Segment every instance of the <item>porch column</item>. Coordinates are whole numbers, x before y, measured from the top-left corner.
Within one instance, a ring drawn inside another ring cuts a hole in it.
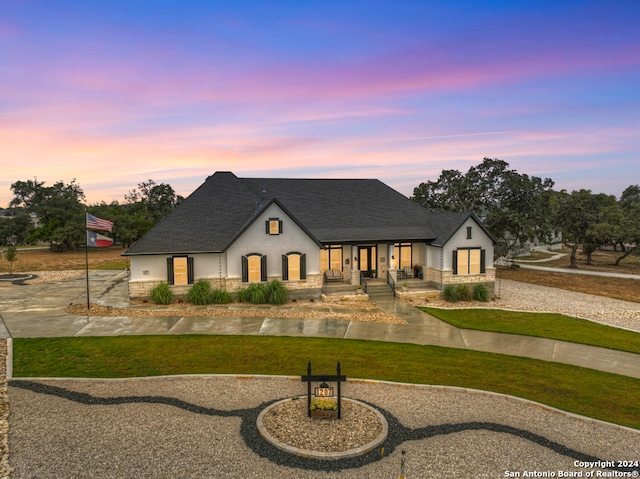
[[[397,283],[397,270],[395,267],[394,249],[394,245],[395,244],[392,243],[388,244],[388,268],[389,274],[393,280]]]
[[[351,248],[351,260],[352,264],[351,275],[351,285],[360,285],[360,259],[358,256],[358,245],[353,245],[352,243]]]
[[[389,257],[388,265],[388,269],[391,270],[396,270],[394,262],[395,261],[394,254],[394,244],[392,243],[388,245],[388,259]]]

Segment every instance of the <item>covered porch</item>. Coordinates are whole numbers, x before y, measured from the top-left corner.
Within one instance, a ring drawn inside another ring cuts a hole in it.
[[[329,245],[320,251],[320,263],[323,274],[323,294],[332,295],[376,294],[393,294],[427,292],[431,294],[440,295],[440,289],[426,273],[426,245],[421,242],[417,243],[396,241],[383,242],[375,241],[353,244],[337,244]]]

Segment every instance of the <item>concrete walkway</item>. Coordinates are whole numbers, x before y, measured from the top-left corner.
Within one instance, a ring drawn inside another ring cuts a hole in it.
[[[556,272],[570,274],[576,274],[606,277],[610,277],[630,279],[640,280],[640,275],[622,273],[608,272],[594,271],[578,269],[564,268],[555,268],[529,264],[519,261],[515,262],[522,268],[526,269],[539,270],[551,272]]]
[[[540,249],[536,251],[553,255],[549,257],[535,260],[527,260],[516,258],[512,261],[522,268],[528,269],[562,273],[588,275],[604,277],[612,277],[619,278],[640,280],[640,275],[623,273],[594,271],[572,268],[557,268],[544,266],[540,266],[540,264],[558,259],[569,255],[565,253],[555,253],[555,252],[543,249]]]
[[[175,316],[114,317],[82,316],[68,314],[64,310],[70,303],[81,304],[86,303],[86,284],[85,277],[52,284],[36,284],[0,288],[0,337],[44,337],[182,334],[260,335],[325,337],[370,340],[441,346],[519,356],[569,364],[640,378],[640,355],[631,353],[542,338],[458,329],[423,312],[405,302],[391,297],[374,300],[380,309],[397,315],[409,324],[403,325],[329,319],[297,319],[238,317],[184,316],[177,311]],[[126,272],[96,271],[90,273],[90,292],[91,302],[114,307],[129,307]],[[234,310],[256,307],[233,305]]]

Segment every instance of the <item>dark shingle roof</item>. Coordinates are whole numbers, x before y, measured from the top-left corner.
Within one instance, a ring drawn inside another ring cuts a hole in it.
[[[230,172],[216,172],[156,226],[127,251],[125,255],[176,253],[222,252],[258,217],[261,210],[274,200],[319,244],[354,242],[397,241],[431,241],[449,231],[457,215],[440,227],[434,224],[434,217],[422,207],[378,180],[366,179],[294,179],[272,178],[239,178]],[[447,217],[439,217],[442,222]]]
[[[458,230],[469,218],[473,218],[482,229],[496,245],[497,241],[493,236],[485,227],[481,220],[474,214],[470,212],[436,212],[428,211],[427,214],[430,220],[430,224],[436,236],[431,243],[433,246],[444,246]]]

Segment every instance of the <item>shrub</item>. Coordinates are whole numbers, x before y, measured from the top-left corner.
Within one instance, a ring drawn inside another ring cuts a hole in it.
[[[458,301],[458,296],[456,288],[452,285],[446,285],[443,291],[443,299],[444,299],[449,302],[454,302],[454,303]]]
[[[471,301],[473,298],[473,294],[471,290],[466,286],[468,285],[457,285],[456,290],[457,296],[460,301]]]
[[[228,292],[221,290],[217,289],[212,291],[211,290],[210,301],[211,304],[228,304],[234,301],[232,297]]]
[[[317,398],[313,398],[310,406],[310,410],[318,410],[337,411],[337,402],[331,399]]]
[[[249,302],[248,299],[248,293],[247,288],[245,288],[237,291],[236,296],[236,300],[239,302]]]
[[[489,296],[487,287],[483,284],[477,284],[474,288],[473,294],[473,298],[478,301],[487,302],[489,299],[488,295]]]
[[[253,304],[267,304],[267,288],[264,284],[260,283],[255,283],[242,290],[237,293],[238,300],[242,302],[247,302]]]
[[[157,304],[169,304],[174,300],[173,294],[169,286],[166,282],[161,282],[160,284],[154,287],[151,291],[150,296],[152,301]]]
[[[248,286],[248,287],[237,292],[237,301],[244,302],[255,304],[271,304],[276,305],[285,304],[287,297],[287,291],[283,284],[277,280],[273,280],[266,284],[262,283],[255,283]]]
[[[285,303],[287,298],[287,291],[282,282],[277,280],[273,280],[267,284],[267,303],[275,305],[280,305]]]
[[[203,279],[199,279],[189,290],[187,296],[187,302],[197,305],[203,305],[210,304],[210,297],[212,292],[210,283]]]

